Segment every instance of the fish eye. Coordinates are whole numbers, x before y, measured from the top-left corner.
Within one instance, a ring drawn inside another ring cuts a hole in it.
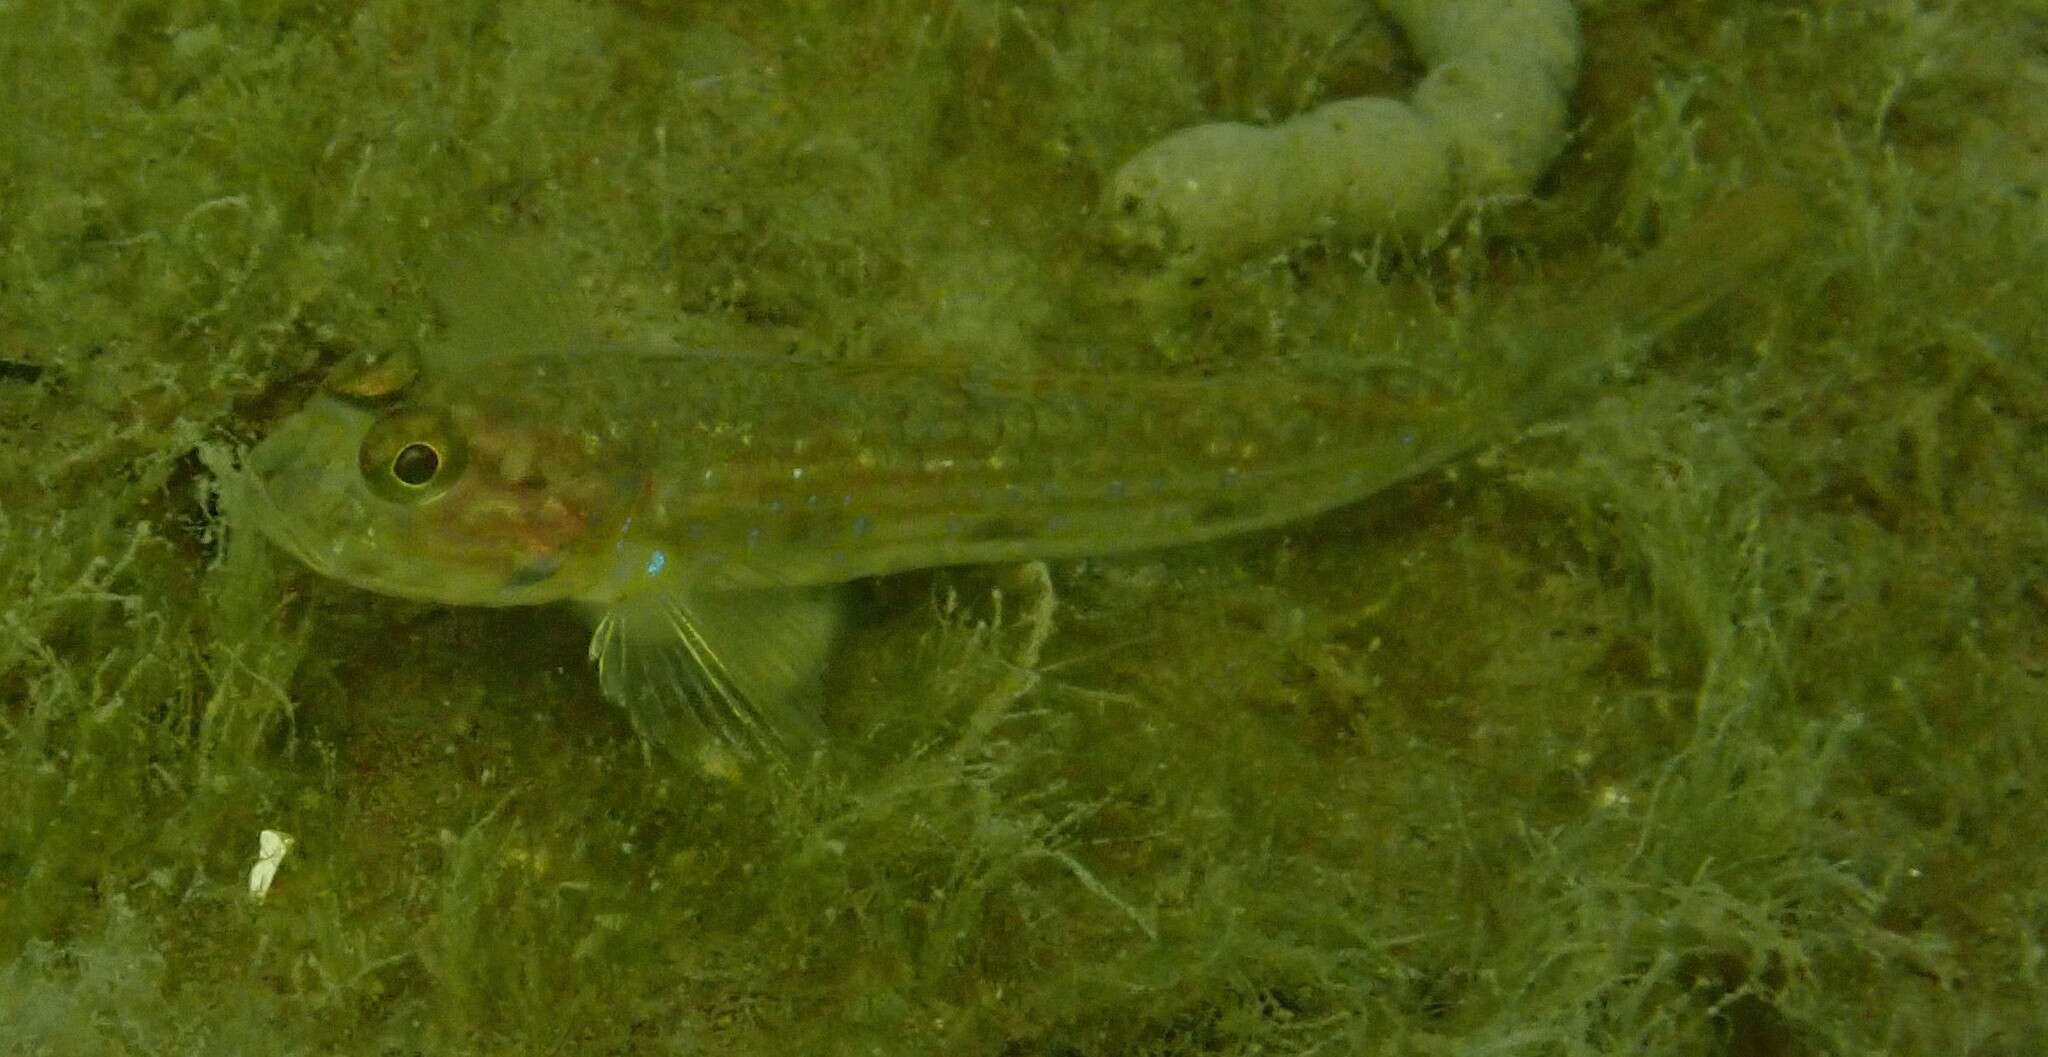
[[[390,475],[402,484],[411,487],[423,487],[431,483],[441,464],[441,458],[437,450],[430,444],[422,442],[414,442],[400,449],[391,462]]]
[[[405,408],[389,413],[374,424],[364,438],[359,454],[359,469],[367,486],[377,495],[392,502],[411,505],[427,502],[444,494],[458,480],[466,461],[466,448],[450,416],[438,409]]]

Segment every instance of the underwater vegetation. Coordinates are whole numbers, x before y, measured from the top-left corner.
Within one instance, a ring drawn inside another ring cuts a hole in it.
[[[1564,147],[1531,192],[1471,202],[1428,230],[1299,240],[1157,268],[1105,241],[1104,197],[1121,165],[1178,130],[1221,121],[1268,127],[1349,97],[1401,98],[1427,74],[1395,23],[1354,1],[1213,6],[903,2],[749,5],[192,2],[0,5],[0,927],[0,1054],[158,1054],[2029,1054],[2048,1038],[2048,812],[2041,811],[2048,705],[2048,206],[2048,13],[2038,4],[1585,1]],[[355,354],[428,347],[451,326],[431,272],[448,233],[486,231],[538,248],[610,344],[709,349],[863,369],[1212,378],[1273,369],[1344,381],[1485,378],[1478,336],[1546,319],[1754,184],[1787,188],[1809,213],[1797,246],[1698,314],[1611,358],[1601,385],[1536,426],[1315,518],[1166,551],[930,570],[859,581],[817,697],[826,751],[784,775],[649,755],[586,661],[588,630],[568,611],[446,607],[365,592],[305,571],[256,535],[230,479],[240,458]],[[263,832],[291,835],[260,900],[249,895]]]

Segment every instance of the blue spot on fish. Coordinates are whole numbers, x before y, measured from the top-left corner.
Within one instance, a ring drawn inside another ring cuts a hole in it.
[[[644,569],[645,575],[650,577],[658,575],[665,567],[667,563],[665,552],[660,550],[655,550],[650,556]]]

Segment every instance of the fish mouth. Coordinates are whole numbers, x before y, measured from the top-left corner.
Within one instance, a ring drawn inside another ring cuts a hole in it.
[[[220,482],[231,525],[237,523],[256,533],[321,575],[333,577],[333,569],[301,534],[301,530],[272,493],[267,477],[260,468],[260,457],[268,446],[268,441],[243,457],[242,464]]]
[[[319,397],[277,427],[243,457],[232,477],[221,482],[231,515],[239,515],[247,525],[322,576],[340,577],[338,548],[315,545],[322,526],[338,527],[350,503],[349,490],[354,472],[353,453],[364,425],[364,413],[326,397]],[[345,468],[335,465],[347,455]]]

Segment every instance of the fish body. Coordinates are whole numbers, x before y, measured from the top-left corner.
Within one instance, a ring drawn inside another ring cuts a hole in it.
[[[1490,430],[1477,409],[1264,379],[1169,380],[1095,376],[985,377],[961,369],[874,369],[705,353],[595,353],[510,356],[490,364],[486,377],[423,378],[388,408],[325,394],[270,436],[251,463],[271,494],[302,495],[300,528],[277,534],[318,569],[386,593],[462,605],[525,605],[567,600],[607,604],[666,580],[722,591],[812,587],[927,567],[1109,553],[1194,542],[1298,518],[1368,493],[1436,463]],[[430,446],[442,481],[406,486],[393,464],[410,445]],[[384,457],[358,458],[364,446],[386,449]]]
[[[1692,314],[1780,251],[1793,231],[1774,202],[1724,210],[1551,318],[1488,338],[1498,376],[1449,388],[1377,376],[1338,381],[1241,375],[1197,377],[995,372],[967,366],[877,367],[736,354],[586,349],[556,340],[469,357],[360,359],[340,366],[309,404],[280,424],[248,458],[249,507],[265,533],[320,572],[383,593],[463,606],[577,603],[598,619],[593,649],[605,687],[651,740],[672,741],[699,725],[746,744],[787,745],[806,722],[790,702],[823,662],[839,623],[837,584],[919,568],[1117,553],[1203,541],[1298,519],[1363,498],[1553,412],[1590,384],[1618,338],[1644,339]]]

